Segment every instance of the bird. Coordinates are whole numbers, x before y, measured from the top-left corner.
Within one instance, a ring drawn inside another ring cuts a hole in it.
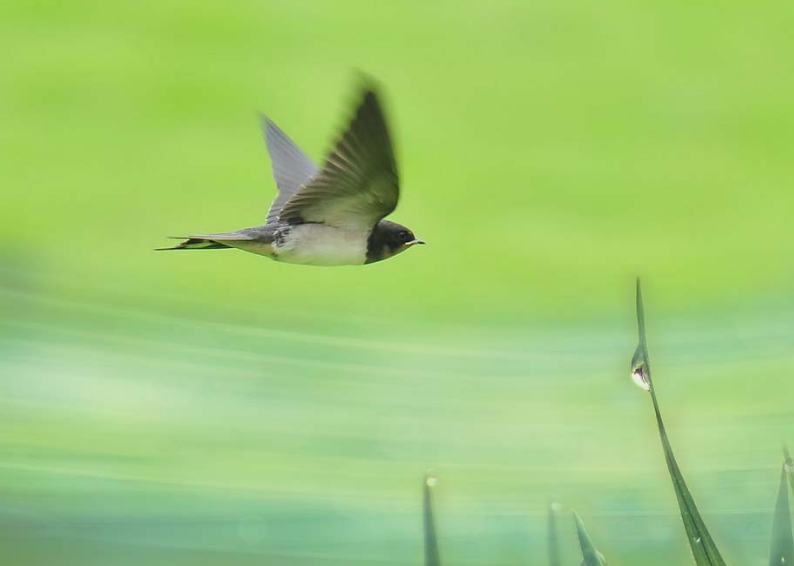
[[[204,234],[174,238],[185,240],[175,246],[160,250],[190,250],[237,249],[269,257],[279,262],[318,266],[363,265],[388,259],[424,241],[417,238],[406,226],[384,219],[396,209],[399,197],[399,178],[386,118],[375,87],[369,86],[361,89],[360,101],[346,130],[342,132],[320,169],[274,122],[262,114],[260,118],[278,192],[270,207],[264,225],[224,233]]]

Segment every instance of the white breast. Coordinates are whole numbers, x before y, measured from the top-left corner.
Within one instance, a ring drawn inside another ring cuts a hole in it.
[[[349,265],[360,265],[365,263],[369,232],[343,230],[322,224],[302,224],[289,227],[283,236],[276,239],[273,246],[276,259],[283,262],[322,266]]]

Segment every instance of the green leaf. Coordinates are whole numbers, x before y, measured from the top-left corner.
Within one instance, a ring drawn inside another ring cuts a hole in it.
[[[652,379],[645,330],[644,311],[640,283],[638,278],[636,288],[639,343],[632,362],[632,372],[633,376],[639,372],[647,381],[656,417],[660,437],[669,473],[671,478],[689,543],[697,566],[725,566],[725,563],[699,512],[677,463],[664,426]]]
[[[561,566],[561,561],[559,543],[559,538],[556,520],[556,514],[555,510],[558,504],[554,503],[550,503],[548,510],[548,544],[549,566]]]
[[[788,494],[788,488],[786,480],[787,472],[787,465],[784,461],[781,471],[776,504],[773,519],[769,566],[788,566],[794,564],[794,540],[792,536],[792,528]]]
[[[574,511],[573,515],[575,520],[578,537],[583,559],[582,566],[606,566],[607,563],[604,557],[595,547],[592,542],[580,517]]]
[[[423,501],[424,513],[424,540],[425,562],[425,566],[440,566],[440,558],[433,514],[431,491],[431,487],[435,485],[436,479],[431,476],[426,476],[424,483],[424,497]]]

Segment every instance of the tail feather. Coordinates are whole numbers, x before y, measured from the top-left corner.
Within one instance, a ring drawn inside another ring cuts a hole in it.
[[[234,244],[239,244],[255,240],[264,243],[272,242],[273,234],[265,229],[265,227],[254,227],[231,232],[208,234],[200,234],[187,237],[176,237],[172,238],[185,240],[174,247],[164,248],[160,248],[156,251],[171,250],[228,249],[241,246]]]
[[[202,238],[188,238],[174,247],[160,248],[155,249],[155,251],[186,250],[226,249],[231,249],[231,246],[210,239]]]

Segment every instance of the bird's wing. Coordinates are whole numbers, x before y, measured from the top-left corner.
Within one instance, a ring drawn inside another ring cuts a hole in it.
[[[350,125],[326,160],[320,173],[299,189],[281,210],[280,220],[287,223],[320,222],[343,228],[369,230],[380,220],[392,212],[397,205],[399,194],[399,183],[392,147],[384,114],[373,90],[367,90]]]
[[[283,207],[290,198],[318,172],[317,168],[310,158],[273,122],[265,116],[261,116],[261,121],[266,143],[271,160],[274,178],[279,192],[272,203],[267,216],[266,225],[271,225],[276,222]]]

